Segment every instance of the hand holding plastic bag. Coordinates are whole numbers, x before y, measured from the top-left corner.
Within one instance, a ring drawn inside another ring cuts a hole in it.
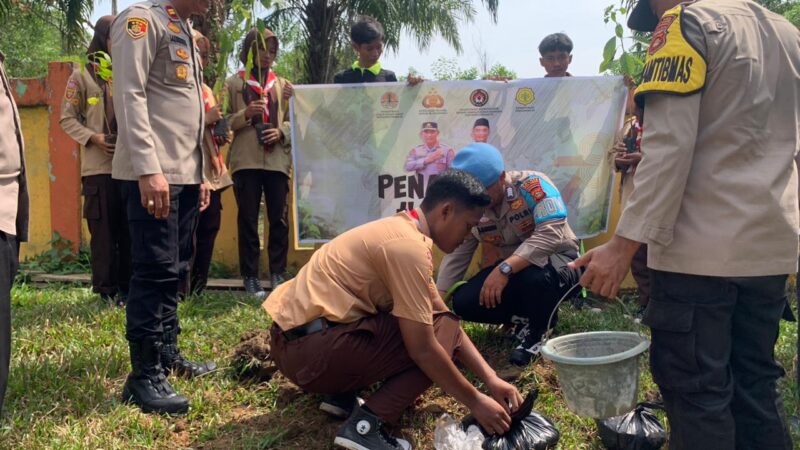
[[[462,428],[462,424],[447,414],[444,414],[437,420],[434,435],[434,446],[435,450],[482,450],[481,446],[484,440],[484,436],[477,426],[469,427],[466,431]]]
[[[560,433],[548,419],[533,410],[533,406],[539,392],[534,389],[529,393],[517,412],[512,415],[512,422],[510,430],[502,435],[487,435],[482,446],[482,450],[546,450],[555,449],[560,438]],[[464,420],[462,426],[467,429],[477,426],[473,418],[469,417]]]

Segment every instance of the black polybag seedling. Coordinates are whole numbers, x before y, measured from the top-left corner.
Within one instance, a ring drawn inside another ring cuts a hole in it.
[[[481,430],[486,437],[482,445],[482,450],[546,450],[555,449],[561,435],[551,421],[533,410],[533,406],[538,394],[538,390],[534,389],[527,395],[525,400],[518,410],[512,416],[512,423],[509,431],[502,435],[492,435],[487,433],[481,427]],[[470,426],[475,425],[480,427],[472,416],[468,416],[461,424],[465,430]]]
[[[608,450],[659,450],[665,443],[668,435],[652,409],[663,409],[662,404],[645,402],[637,405],[635,409],[627,414],[597,421],[598,431],[603,444]]]

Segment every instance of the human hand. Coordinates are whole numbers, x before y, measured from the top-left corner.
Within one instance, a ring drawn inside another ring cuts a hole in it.
[[[622,281],[629,271],[632,258],[641,244],[637,242],[614,234],[610,241],[592,250],[567,265],[570,269],[587,268],[580,280],[580,284],[598,295],[608,298],[615,298],[619,290]]]
[[[416,86],[424,81],[424,78],[420,76],[417,76],[409,74],[407,77],[407,85],[411,87],[412,87]]]
[[[278,142],[282,137],[282,132],[277,128],[265,128],[262,133],[262,140],[268,147]]]
[[[425,165],[430,164],[440,159],[444,156],[444,151],[443,153],[442,149],[437,149],[434,153],[430,154],[424,161]]]
[[[157,219],[165,219],[169,216],[170,202],[170,198],[169,194],[170,190],[169,185],[162,173],[144,175],[139,177],[139,187],[142,207],[146,208],[149,214],[154,216]]]
[[[490,380],[486,384],[492,398],[502,406],[509,415],[517,411],[524,400],[517,388],[513,385],[496,376]]]
[[[208,182],[204,182],[200,184],[199,203],[200,212],[205,211],[210,204],[210,192],[213,190]]]
[[[90,141],[94,145],[101,149],[106,155],[113,155],[115,150],[115,144],[111,144],[106,142],[104,133],[99,133],[91,136]]]
[[[255,100],[249,103],[245,111],[245,118],[249,120],[254,116],[262,114],[266,111],[266,104],[263,99]]]
[[[293,86],[291,82],[287,81],[284,86],[283,89],[283,100],[287,100],[291,98],[293,94]]]
[[[631,153],[623,152],[621,153],[617,153],[615,157],[615,163],[617,166],[626,167],[637,165],[641,161],[642,157],[642,152],[633,152]]]
[[[497,307],[501,302],[502,293],[508,282],[508,277],[499,272],[499,268],[495,267],[491,272],[484,282],[480,294],[479,302],[483,307],[491,309]]]
[[[211,108],[205,114],[207,124],[211,124],[215,123],[221,119],[222,115],[220,111],[219,106],[215,106]]]
[[[511,419],[505,408],[492,398],[480,392],[473,405],[470,406],[471,413],[485,431],[494,434],[498,434],[502,435],[510,429]]]
[[[508,77],[500,76],[492,75],[494,76],[488,76],[484,78],[484,80],[497,81],[501,81],[507,83],[512,78]]]

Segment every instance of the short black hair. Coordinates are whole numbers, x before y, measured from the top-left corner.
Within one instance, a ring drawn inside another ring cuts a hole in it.
[[[555,33],[547,36],[540,42],[539,49],[540,55],[543,56],[547,53],[561,51],[571,54],[573,47],[573,42],[565,33]]]
[[[361,45],[370,43],[377,39],[384,40],[384,29],[380,22],[370,16],[361,16],[357,22],[351,27],[350,34],[351,40],[356,44]]]
[[[455,169],[449,169],[436,177],[434,181],[428,186],[423,200],[420,206],[423,211],[427,212],[431,210],[443,201],[452,200],[459,206],[471,209],[486,207],[492,202],[483,184],[475,177],[467,172]]]

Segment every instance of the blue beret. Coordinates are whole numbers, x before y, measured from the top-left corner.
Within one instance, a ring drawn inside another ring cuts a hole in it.
[[[462,170],[476,177],[487,188],[497,182],[504,169],[504,164],[502,156],[498,150],[493,146],[485,143],[473,143],[458,151],[450,167],[454,169]]]

